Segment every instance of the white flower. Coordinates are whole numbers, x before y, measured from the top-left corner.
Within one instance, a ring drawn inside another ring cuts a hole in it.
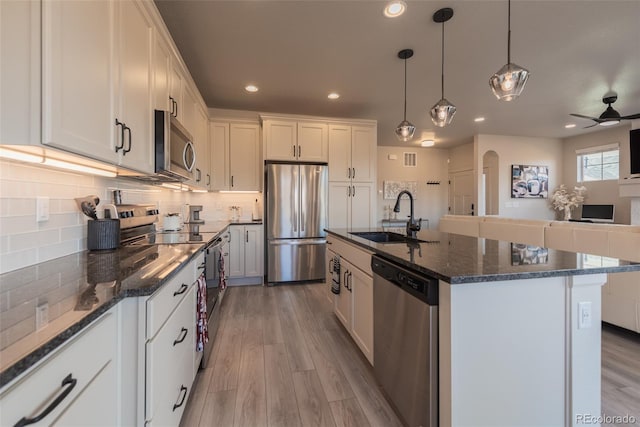
[[[554,210],[559,210],[561,211],[567,209],[571,210],[572,208],[577,207],[583,202],[587,190],[585,186],[575,187],[572,192],[568,192],[566,187],[563,183],[555,190],[551,196],[551,204]]]

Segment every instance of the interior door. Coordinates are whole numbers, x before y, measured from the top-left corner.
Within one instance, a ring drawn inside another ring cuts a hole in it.
[[[449,177],[450,183],[449,205],[450,214],[459,215],[475,215],[473,199],[473,174],[471,170],[452,173]]]
[[[267,183],[266,205],[267,219],[267,239],[278,239],[295,238],[299,237],[299,165],[291,164],[279,164],[269,163],[266,165]]]

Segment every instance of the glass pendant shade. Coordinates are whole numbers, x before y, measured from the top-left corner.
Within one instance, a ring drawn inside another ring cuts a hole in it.
[[[457,108],[446,99],[443,98],[439,101],[431,108],[430,113],[431,118],[434,124],[439,127],[445,127],[451,123],[456,112]]]
[[[416,127],[411,123],[404,119],[395,129],[395,133],[398,139],[402,142],[406,142],[410,141],[413,137],[415,132]]]
[[[492,90],[497,99],[506,101],[510,101],[518,97],[522,92],[529,77],[529,71],[526,69],[514,63],[509,63],[505,65],[491,77],[489,83]]]

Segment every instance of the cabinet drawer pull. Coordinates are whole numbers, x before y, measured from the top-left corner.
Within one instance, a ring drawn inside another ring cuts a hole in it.
[[[177,338],[179,339],[174,340],[173,345],[174,346],[183,342],[188,334],[188,329],[187,329],[183,327],[181,329],[180,335],[182,335]]]
[[[355,168],[352,168],[353,172],[352,173],[352,178],[355,179],[356,177],[356,172]]]
[[[175,410],[183,405],[186,398],[188,389],[183,385],[181,385],[180,392],[181,395],[182,393],[182,397],[179,402],[173,405],[173,411],[175,411]]]
[[[301,156],[301,147],[302,146],[298,145],[298,158],[302,157]]]
[[[246,243],[250,242],[249,241],[249,234],[248,230],[245,231],[246,235]]]
[[[197,269],[200,270],[204,270],[206,265],[206,263],[204,262],[198,266]]]
[[[173,295],[175,296],[183,294],[187,291],[188,287],[189,286],[183,283],[178,291],[175,291]]]
[[[24,417],[17,422],[13,427],[20,427],[36,423],[42,420],[62,402],[71,392],[77,384],[77,379],[72,378],[71,372],[67,377],[64,378],[61,385],[61,388],[67,388],[41,413],[33,418],[26,418]]]

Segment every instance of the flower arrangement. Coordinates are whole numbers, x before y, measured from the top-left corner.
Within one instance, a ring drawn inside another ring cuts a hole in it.
[[[571,209],[580,205],[583,201],[587,190],[585,186],[575,187],[573,191],[569,192],[564,184],[563,184],[556,188],[551,197],[551,204],[554,210],[564,211],[564,220],[571,220]]]

